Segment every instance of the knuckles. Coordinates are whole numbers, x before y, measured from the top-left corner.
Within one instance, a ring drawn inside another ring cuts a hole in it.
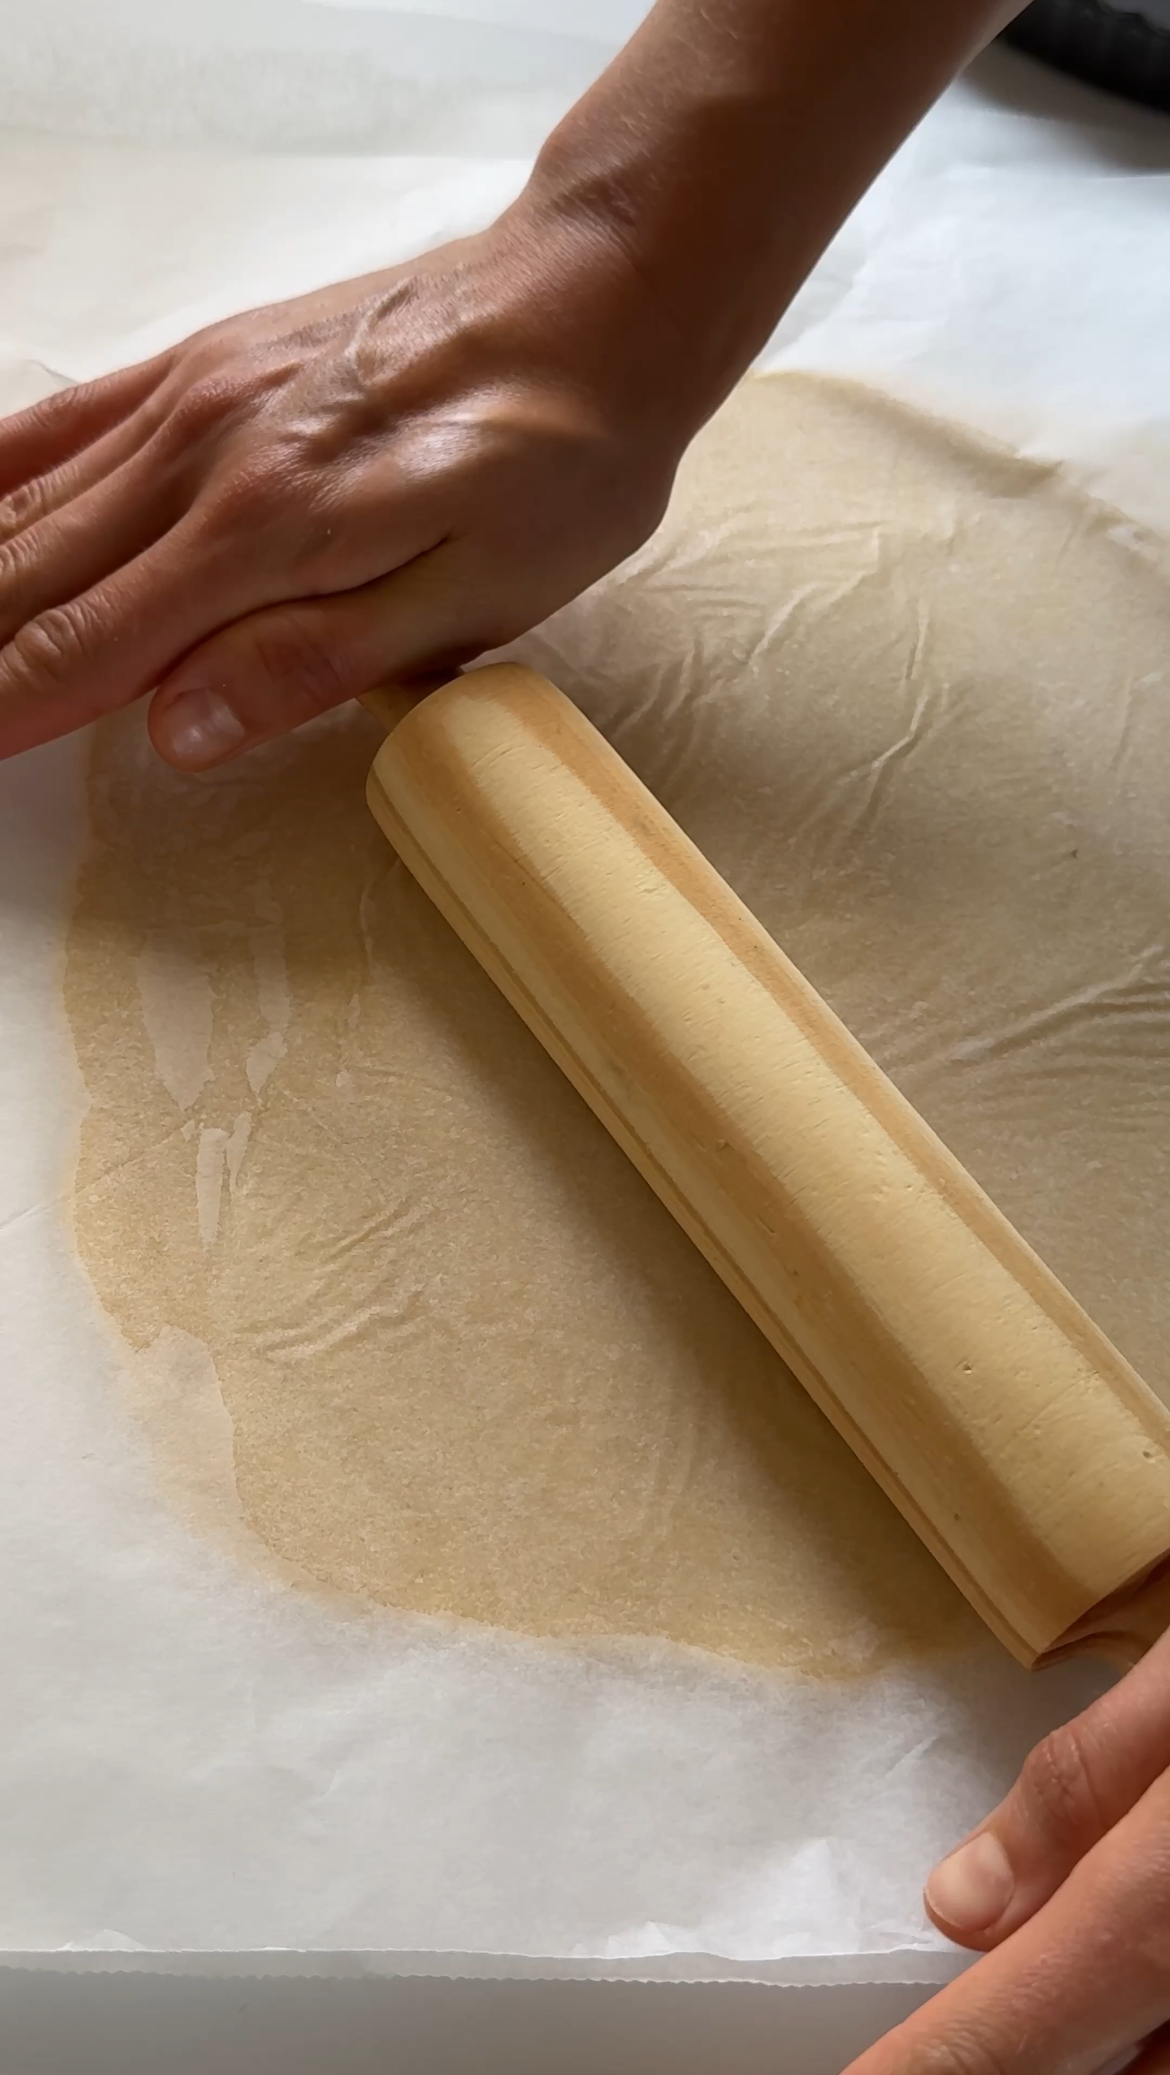
[[[349,588],[354,580],[348,569],[354,521],[346,519],[346,499],[337,479],[330,480],[305,465],[289,442],[269,442],[239,454],[207,487],[198,500],[199,533],[209,553],[245,553],[312,593]]]
[[[11,491],[0,502],[0,542],[7,543],[38,523],[48,512],[50,505],[47,480],[41,477],[35,477]]]
[[[31,570],[35,569],[37,556],[35,539],[29,534],[21,532],[5,540],[0,535],[0,621],[8,617],[14,605],[18,606],[20,591]]]
[[[210,435],[219,431],[239,407],[234,382],[227,371],[217,375],[210,374],[184,383],[168,406],[167,428],[173,440],[183,447],[201,443]]]
[[[282,706],[296,722],[330,710],[352,696],[337,649],[310,629],[294,607],[286,611],[276,608],[264,613],[251,633],[252,668],[267,691],[269,687],[280,696]]]
[[[302,487],[283,453],[265,446],[237,457],[210,488],[206,501],[217,530],[232,533],[249,532],[289,518],[296,510],[298,494]]]
[[[301,357],[282,342],[275,342],[270,354],[260,351],[194,350],[176,365],[162,398],[162,422],[169,444],[181,452],[191,449],[203,450],[246,430],[274,407],[300,374]]]
[[[1046,1843],[1077,1851],[1110,1828],[1113,1818],[1102,1806],[1095,1784],[1092,1756],[1081,1727],[1075,1721],[1053,1731],[1030,1753],[1021,1772],[1019,1788],[1029,1820]]]
[[[947,2035],[923,2040],[907,2046],[904,2058],[899,2061],[899,2075],[1014,2075],[1020,2064],[1013,2052],[1005,2045],[969,2025],[965,2027],[953,2026]]]
[[[93,635],[82,600],[49,609],[24,625],[13,636],[3,653],[4,670],[10,682],[15,679],[25,690],[37,692],[67,683],[83,670],[93,650]]]

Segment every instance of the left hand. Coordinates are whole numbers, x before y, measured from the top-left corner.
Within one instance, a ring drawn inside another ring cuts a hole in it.
[[[654,304],[610,226],[572,216],[552,189],[533,186],[492,227],[404,266],[218,323],[147,364],[61,394],[0,425],[0,758],[53,738],[153,690],[149,727],[157,750],[180,769],[204,769],[385,681],[446,670],[519,635],[575,596],[647,539],[659,519],[691,427],[663,376]]]
[[[1168,1635],[1138,1667],[1085,1713],[1036,1747],[1007,1799],[932,1876],[925,1894],[930,1915],[947,1936],[988,1956],[853,2064],[847,2075],[1100,2075],[1124,2052],[1143,2048],[1126,2075],[1170,2075],[1170,1640]]]

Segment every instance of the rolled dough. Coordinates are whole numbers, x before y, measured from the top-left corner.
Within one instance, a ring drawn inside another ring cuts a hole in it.
[[[128,1396],[174,1504],[205,1531],[313,1588],[555,1636],[651,1637],[833,1676],[962,1645],[975,1619],[415,887],[365,814],[361,791],[377,732],[353,711],[200,784],[180,780],[152,759],[136,714],[98,730],[91,771],[92,842],[69,935],[65,998],[89,1095],[73,1195],[77,1244],[123,1349]],[[687,457],[667,520],[647,550],[522,647],[595,718],[853,1029],[1155,1388],[1169,1381],[1163,1242],[1170,1200],[1169,716],[1170,566],[1162,546],[1036,467],[852,386],[775,376],[745,383]]]

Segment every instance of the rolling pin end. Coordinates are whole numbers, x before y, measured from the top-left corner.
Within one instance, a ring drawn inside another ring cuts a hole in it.
[[[388,734],[428,695],[451,681],[456,673],[446,672],[424,674],[405,683],[389,682],[362,695],[358,701]]]
[[[1114,1596],[1094,1609],[1040,1661],[1045,1665],[1073,1656],[1099,1657],[1122,1673],[1129,1671],[1170,1631],[1170,1563],[1158,1567],[1141,1585]]]

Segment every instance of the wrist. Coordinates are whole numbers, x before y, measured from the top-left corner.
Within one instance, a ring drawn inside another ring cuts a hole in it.
[[[625,223],[621,205],[611,206],[608,188],[595,186],[593,169],[579,160],[570,165],[541,157],[523,193],[492,229],[502,269],[522,282],[526,306],[527,355],[539,374],[571,389],[625,445],[633,462],[639,453],[671,470],[718,398],[705,407],[696,401],[691,358],[669,302],[661,296]]]
[[[692,435],[744,372],[850,210],[914,124],[981,41],[1013,10],[1009,0],[787,0],[659,0],[640,30],[550,137],[539,157],[525,198],[537,218],[568,242],[590,248],[607,278],[624,277],[630,307],[645,332],[641,385]]]
[[[742,175],[723,171],[740,115],[731,96],[705,92],[675,96],[669,110],[645,108],[629,121],[618,96],[579,105],[551,136],[538,158],[522,201],[539,233],[589,275],[589,307],[607,329],[605,357],[610,371],[627,382],[641,412],[677,430],[680,450],[719,405],[762,343],[756,319],[763,303],[760,275],[773,290],[782,271],[780,227],[771,221],[765,236],[750,233],[730,251],[714,222],[724,211],[712,189],[739,185]],[[726,214],[735,206],[728,192]]]

